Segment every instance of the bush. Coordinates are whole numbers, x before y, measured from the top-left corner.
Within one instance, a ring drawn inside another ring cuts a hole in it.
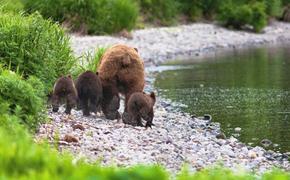
[[[267,16],[265,12],[265,8],[264,4],[260,3],[254,3],[252,6],[252,10],[253,14],[252,18],[249,24],[253,26],[253,27],[256,32],[260,32],[267,24]]]
[[[23,5],[21,1],[22,0],[0,0],[0,8],[2,12],[7,12],[18,13],[22,11],[23,9]]]
[[[221,8],[220,13],[218,19],[222,24],[228,27],[232,27],[238,29],[244,28],[242,27],[246,25],[250,25],[252,26],[254,31],[259,32],[266,26],[267,22],[267,17],[265,13],[265,7],[263,3],[257,2],[250,4],[238,5],[232,2],[225,5]]]
[[[45,0],[47,1],[39,0],[23,0],[25,9],[29,12],[39,11],[45,18],[52,18],[53,20],[58,21],[69,27],[73,31],[77,31],[83,33],[94,34],[98,34],[113,33],[118,32],[124,29],[131,30],[135,26],[138,15],[138,7],[136,3],[132,0],[60,0]]]
[[[2,110],[6,109],[5,114],[9,114],[17,116],[21,120],[23,124],[27,125],[31,129],[35,129],[39,121],[43,120],[40,114],[44,106],[44,100],[38,95],[43,95],[43,89],[40,81],[35,78],[29,78],[28,82],[23,80],[20,76],[11,71],[5,70],[0,73],[0,99]],[[37,90],[32,87],[30,83],[37,85]],[[4,115],[4,112],[0,113]]]
[[[102,179],[106,180],[121,179],[145,179],[158,179],[162,180],[167,179],[166,173],[159,166],[138,166],[130,168],[104,167],[97,165],[90,165],[80,161],[78,162],[74,161],[72,157],[66,153],[59,155],[55,149],[52,149],[47,145],[43,143],[40,145],[35,144],[30,136],[24,128],[14,123],[13,132],[0,126],[0,173],[1,179]],[[11,117],[1,114],[0,115],[0,122],[9,122],[14,121]]]
[[[177,9],[178,4],[176,0],[165,0],[167,1],[161,0],[139,0],[139,2],[141,9],[142,14],[145,16],[146,21],[153,22],[162,25],[170,25],[174,23],[175,23],[178,12],[178,7]]]
[[[180,9],[181,12],[188,17],[190,21],[196,21],[202,17],[202,13],[201,4],[200,6],[201,2],[198,0],[178,0]]]
[[[282,2],[283,6],[290,5],[290,0],[282,0]]]
[[[45,83],[46,87],[51,87],[55,79],[62,74],[66,74],[71,68],[75,62],[75,60],[72,56],[68,38],[60,27],[50,21],[43,19],[39,14],[35,14],[25,17],[21,15],[1,14],[0,12],[0,63],[7,67],[9,66],[12,70],[19,70],[24,76],[26,78],[30,75],[34,75]]]
[[[223,3],[223,0],[202,0],[202,3],[200,5],[203,12],[204,17],[209,20],[212,20],[219,9],[221,4]]]
[[[282,4],[281,0],[263,0],[265,4],[266,7],[265,11],[266,9],[266,14],[270,16],[271,17],[280,17],[282,13]]]
[[[94,54],[93,54],[89,52],[80,57],[79,60],[80,60],[78,64],[76,64],[72,70],[72,74],[74,78],[78,77],[80,74],[88,70],[94,72],[96,72],[99,65],[99,63],[101,59],[102,55],[103,55],[107,48],[101,47],[99,48],[98,48]]]

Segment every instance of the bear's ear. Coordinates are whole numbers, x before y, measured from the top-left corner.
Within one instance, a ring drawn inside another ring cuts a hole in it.
[[[152,97],[153,103],[154,105],[156,101],[156,97],[154,92],[151,92],[150,95],[151,99]]]
[[[99,75],[98,71],[97,70],[96,75]]]
[[[71,79],[72,79],[72,76],[69,74],[67,77]]]
[[[133,49],[138,53],[138,49],[136,48]]]

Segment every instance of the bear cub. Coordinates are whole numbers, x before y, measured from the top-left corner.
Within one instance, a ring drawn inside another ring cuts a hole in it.
[[[81,74],[80,74],[76,81],[76,87],[78,94],[78,99],[81,110],[82,109],[84,117],[85,116],[89,116],[91,111],[92,112],[97,113],[97,112],[101,107],[103,92],[101,82],[98,76],[98,72],[96,73],[91,72],[93,71],[87,71]]]
[[[63,100],[65,101],[66,105],[65,113],[70,115],[72,107],[76,106],[77,102],[77,91],[74,85],[74,83],[71,76],[69,75],[67,76],[61,76],[56,82],[54,86],[52,95],[51,100],[52,102],[53,112],[57,112],[59,110],[59,106]]]
[[[150,127],[154,124],[152,123],[154,115],[153,107],[156,101],[156,98],[154,92],[151,92],[150,95],[143,92],[136,92],[131,95],[128,101],[127,108],[128,112],[128,116],[122,120],[125,124],[129,124],[135,126],[145,126],[141,123],[143,118],[146,122],[145,128],[146,127]]]

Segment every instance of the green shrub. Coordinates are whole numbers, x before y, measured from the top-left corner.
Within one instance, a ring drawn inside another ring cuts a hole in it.
[[[265,11],[266,9],[266,14],[270,16],[271,17],[280,17],[282,13],[282,4],[281,0],[263,0],[263,1],[265,4],[266,8]]]
[[[42,84],[41,80],[34,76],[29,76],[29,78],[25,81],[32,86],[30,87],[33,87],[34,93],[39,97],[43,99],[47,98],[46,97],[46,90],[43,83]]]
[[[85,54],[78,59],[80,60],[73,68],[71,73],[75,79],[76,78],[81,74],[81,73],[86,71],[89,70],[93,72],[96,72],[99,65],[99,63],[101,59],[102,55],[103,55],[107,48],[103,47],[99,47],[101,48],[98,48],[94,54],[93,54],[89,52]]]
[[[178,13],[178,7],[177,9],[178,4],[176,0],[165,0],[167,1],[161,0],[139,0],[139,2],[141,9],[142,14],[145,16],[146,21],[153,22],[162,25],[170,25],[174,23],[175,23]]]
[[[200,5],[203,12],[204,17],[209,20],[212,20],[219,9],[221,4],[222,4],[223,0],[202,0],[202,3]]]
[[[2,13],[0,17],[0,63],[7,67],[10,66],[11,70],[19,70],[24,76],[26,78],[30,75],[34,75],[45,83],[46,87],[51,87],[55,79],[62,74],[66,74],[71,68],[75,62],[75,60],[72,56],[68,38],[59,26],[47,20],[45,20],[38,14],[34,14],[26,17],[19,15],[4,14]]]
[[[60,0],[45,0],[47,1],[39,0],[23,0],[25,9],[29,12],[39,11],[45,18],[51,18],[56,21],[63,23],[73,31],[77,31],[83,33],[94,34],[98,34],[113,33],[118,32],[124,29],[131,30],[135,26],[138,15],[138,7],[136,3],[132,0]]]
[[[12,132],[6,128],[0,127],[0,173],[1,179],[102,179],[106,180],[125,179],[131,180],[136,179],[144,180],[149,179],[158,179],[163,180],[168,179],[164,170],[157,166],[137,166],[130,168],[104,167],[97,165],[90,165],[81,161],[74,163],[73,158],[65,152],[61,155],[54,149],[52,149],[47,145],[43,143],[40,145],[33,143],[32,139],[24,128],[16,124],[15,125]],[[0,122],[6,122],[4,121],[12,122],[12,117],[0,114]]]
[[[236,29],[240,29],[244,26],[246,25],[250,25],[252,26],[254,31],[259,32],[266,26],[267,22],[267,17],[265,13],[265,7],[263,3],[257,2],[249,4],[245,4],[241,5],[231,2],[229,3],[228,3],[222,7],[221,8],[218,19],[222,24],[228,27],[232,27]]]
[[[190,21],[196,21],[202,17],[202,12],[201,5],[200,6],[201,2],[198,0],[178,0],[179,4],[180,11],[189,18]]]
[[[282,2],[283,6],[290,5],[290,0],[282,0]]]
[[[37,123],[43,120],[41,116],[41,112],[44,106],[43,99],[39,95],[43,95],[43,89],[34,89],[29,82],[38,86],[34,88],[41,88],[41,82],[35,78],[27,80],[28,82],[23,80],[20,76],[11,71],[5,70],[0,73],[0,101],[5,104],[2,104],[2,108],[9,106],[8,107],[6,114],[14,115],[18,117],[22,120],[23,124],[27,125],[30,129],[34,129],[37,125]]]
[[[23,9],[23,5],[21,1],[22,0],[0,0],[0,8],[2,12],[9,12],[18,13],[22,11]]]
[[[252,5],[252,9],[253,15],[250,23],[253,27],[256,32],[260,32],[267,24],[267,16],[265,12],[265,7],[263,3],[255,3]]]

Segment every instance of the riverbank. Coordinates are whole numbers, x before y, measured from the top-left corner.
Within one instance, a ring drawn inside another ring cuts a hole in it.
[[[53,120],[50,122],[41,126],[37,135],[37,140],[47,138],[53,144],[57,144],[60,151],[68,151],[74,154],[76,160],[83,158],[88,162],[93,162],[98,161],[103,165],[129,166],[139,164],[159,164],[165,167],[168,171],[176,173],[181,169],[184,164],[188,164],[189,170],[194,171],[220,164],[225,166],[234,170],[241,169],[259,174],[275,167],[290,170],[290,165],[287,155],[271,151],[267,151],[260,147],[252,147],[240,142],[234,137],[223,139],[219,123],[212,122],[194,117],[192,117],[188,114],[177,110],[174,103],[164,99],[158,98],[155,108],[154,125],[152,129],[147,129],[123,124],[122,122],[106,120],[103,115],[92,115],[89,117],[83,117],[81,111],[72,110],[72,115],[68,116],[64,114],[64,108],[61,108],[60,113],[53,113],[49,110],[49,117]],[[151,78],[147,78],[145,92],[153,91],[152,86],[154,78],[151,75]]]
[[[290,171],[290,165],[287,155],[264,150],[260,147],[250,147],[240,142],[236,138],[230,137],[223,139],[219,124],[193,117],[186,113],[176,110],[174,103],[158,97],[155,107],[154,127],[150,129],[129,126],[120,122],[107,120],[101,115],[94,115],[90,117],[83,117],[81,112],[73,110],[71,116],[64,115],[62,107],[59,113],[48,112],[51,122],[42,125],[37,133],[36,140],[48,138],[49,142],[58,145],[60,151],[68,150],[74,154],[76,160],[83,157],[89,162],[100,161],[102,165],[113,164],[121,166],[130,166],[136,164],[161,164],[169,171],[177,173],[184,164],[188,164],[189,169],[193,171],[214,165],[221,164],[235,170],[242,168],[249,171],[260,173],[275,167],[279,167]],[[275,23],[275,25],[268,27],[265,34],[254,34],[228,30],[208,24],[197,24],[170,28],[148,29],[133,32],[133,40],[107,36],[91,37],[72,37],[72,47],[77,55],[93,49],[117,43],[125,43],[137,47],[146,64],[146,92],[154,91],[153,84],[156,73],[161,69],[157,68],[152,68],[151,64],[158,64],[184,56],[196,56],[197,51],[199,57],[222,50],[253,46],[261,44],[270,44],[284,42],[290,42],[290,24]]]
[[[222,27],[211,24],[198,23],[189,25],[184,25],[176,27],[155,28],[133,31],[132,34],[132,39],[128,39],[123,37],[99,36],[78,36],[72,35],[71,40],[74,52],[79,56],[83,53],[89,51],[93,51],[98,47],[109,46],[118,43],[125,43],[138,48],[141,56],[147,65],[156,65],[177,59],[198,59],[209,56],[213,56],[220,52],[229,51],[244,48],[249,48],[257,46],[281,44],[282,43],[290,43],[290,23],[274,22],[271,25],[265,28],[263,33],[259,34],[242,31],[234,31],[226,29]]]

